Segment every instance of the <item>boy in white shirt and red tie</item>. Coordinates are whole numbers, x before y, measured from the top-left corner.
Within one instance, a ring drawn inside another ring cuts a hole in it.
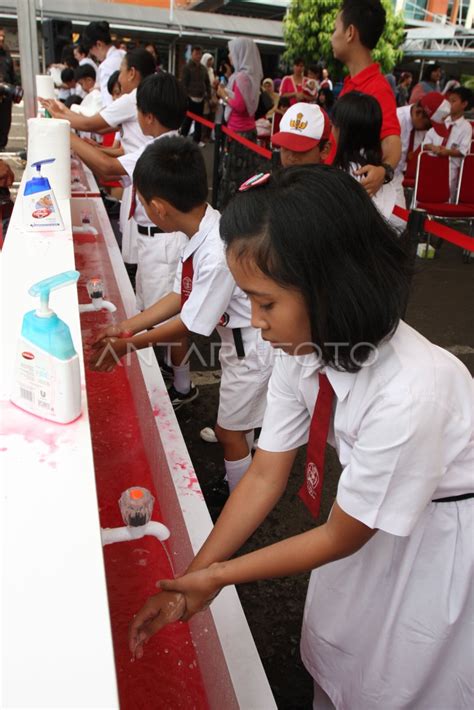
[[[137,308],[141,310],[150,306],[171,290],[180,255],[186,241],[184,234],[174,232],[168,233],[155,225],[148,217],[145,209],[139,199],[132,193],[127,217],[130,223],[131,241],[137,243],[137,257],[138,265],[136,279]],[[141,132],[155,142],[166,136],[175,135],[185,116],[187,101],[184,91],[174,76],[168,73],[148,75],[139,85],[136,91],[137,118]],[[71,135],[71,147],[93,171],[108,179],[120,176],[125,186],[131,185],[135,166],[146,145],[142,142],[138,147],[117,157],[108,155],[83,141],[76,136]]]
[[[146,149],[138,161],[134,173],[135,187],[150,221],[165,232],[185,233],[186,241],[173,285],[166,296],[136,316],[108,329],[99,335],[94,346],[91,365],[95,370],[111,370],[131,348],[139,349],[154,345],[181,343],[191,332],[209,337],[216,327],[222,343],[219,355],[222,370],[216,431],[217,438],[223,446],[227,481],[231,490],[235,487],[250,465],[254,429],[261,426],[265,407],[267,386],[273,364],[272,349],[261,338],[260,330],[251,326],[250,300],[237,286],[226,262],[224,245],[219,234],[220,213],[207,204],[207,176],[203,157],[196,144],[184,138],[166,136]],[[182,363],[182,348],[170,348],[174,372],[174,383],[169,392],[173,406],[178,407],[196,397],[196,389],[192,386],[188,362]]]
[[[440,156],[448,156],[450,160],[450,170],[451,202],[455,202],[457,191],[460,168],[462,159],[469,153],[472,139],[472,125],[464,118],[464,113],[473,106],[473,92],[465,87],[458,87],[450,92],[448,100],[451,105],[450,115],[445,120],[443,125],[431,128],[426,135],[423,144],[423,149]]]

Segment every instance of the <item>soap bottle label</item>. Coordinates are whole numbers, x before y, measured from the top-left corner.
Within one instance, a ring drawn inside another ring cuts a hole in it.
[[[47,230],[56,229],[63,229],[62,220],[54,197],[51,191],[45,191],[26,196],[28,213],[30,216],[30,227]]]
[[[50,370],[50,358],[47,354],[37,350],[34,353],[29,350],[22,350],[18,359],[18,374],[19,398],[36,410],[40,416],[43,415],[54,414],[53,401],[54,403],[54,383],[48,370]]]

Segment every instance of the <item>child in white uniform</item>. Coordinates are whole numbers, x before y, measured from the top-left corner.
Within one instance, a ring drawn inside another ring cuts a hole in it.
[[[473,93],[469,88],[459,87],[451,92],[448,98],[451,108],[450,116],[444,122],[444,129],[441,133],[434,127],[429,130],[424,139],[423,148],[437,155],[450,157],[450,176],[451,202],[454,203],[456,199],[461,161],[470,151],[472,136],[472,127],[469,121],[465,119],[464,112],[470,109],[473,104]]]
[[[358,92],[349,92],[339,99],[335,104],[332,116],[333,126],[333,135],[337,144],[336,154],[332,164],[346,171],[359,181],[363,178],[355,173],[362,167],[369,164],[378,166],[382,164],[382,148],[380,138],[380,133],[382,126],[382,112],[379,102],[372,96]],[[395,186],[392,181],[381,186],[372,197],[375,204],[386,220],[391,220],[396,198]]]
[[[62,108],[52,101],[42,101],[42,105],[56,118],[64,118],[70,121],[71,127],[77,130],[104,133],[116,128],[120,129],[121,148],[117,149],[103,149],[107,157],[117,158],[122,155],[131,154],[147,145],[153,138],[144,134],[138,121],[136,94],[138,87],[145,78],[155,73],[155,64],[152,56],[145,49],[135,49],[127,53],[122,60],[120,67],[119,78],[122,93],[119,98],[110,103],[99,112],[91,116],[78,115],[71,111]],[[131,204],[132,189],[130,184],[125,187],[122,197],[119,222],[122,235],[122,256],[127,265],[137,264],[138,256],[137,241],[128,218]],[[95,165],[87,160],[90,146],[83,150],[84,144],[75,142],[75,152],[92,170],[97,169]]]
[[[130,221],[131,238],[132,242],[136,239],[138,266],[136,277],[137,308],[141,310],[148,307],[171,291],[180,255],[186,241],[185,235],[174,232],[165,233],[149,219],[138,197],[132,199],[127,217]],[[162,73],[149,76],[138,87],[136,96],[139,125],[143,133],[156,141],[165,135],[175,135],[185,115],[187,99],[181,86],[172,74]],[[107,178],[120,176],[125,184],[131,184],[136,163],[146,146],[142,144],[138,149],[116,158],[105,154],[75,137],[71,135],[71,147],[92,169]]]
[[[401,135],[401,155],[400,160],[395,170],[394,184],[396,189],[396,204],[406,209],[406,202],[403,185],[404,175],[409,163],[416,158],[420,150],[427,131],[431,126],[431,122],[442,122],[450,112],[450,105],[440,92],[430,92],[424,96],[415,104],[408,105],[397,108],[397,117],[400,123]]]
[[[325,166],[290,168],[263,185],[237,196],[226,209],[220,222],[229,264],[239,286],[251,296],[253,323],[280,352],[273,370],[259,448],[248,471],[230,497],[213,531],[183,578],[159,582],[162,592],[150,598],[131,623],[129,638],[130,650],[140,658],[146,640],[170,620],[186,619],[207,606],[223,586],[313,570],[306,603],[301,655],[314,680],[338,710],[467,709],[472,707],[472,621],[474,465],[473,381],[464,365],[451,354],[434,345],[400,320],[408,289],[407,255],[361,185],[343,171]],[[320,493],[326,440],[335,447],[343,468],[334,505],[327,521],[304,533],[229,561],[277,502],[286,485],[298,448],[308,441],[308,457],[301,495],[315,514]]]
[[[204,160],[196,144],[181,137],[164,138],[145,150],[137,164],[134,177],[137,190],[151,219],[165,230],[178,229],[187,234],[187,240],[172,288],[167,296],[140,314],[99,335],[91,364],[97,369],[109,370],[130,347],[141,348],[154,344],[178,343],[190,332],[208,336],[217,328],[222,344],[219,356],[222,369],[216,434],[224,449],[226,475],[232,490],[250,465],[251,457],[246,434],[262,424],[268,382],[272,365],[272,350],[262,339],[259,330],[252,327],[249,298],[237,287],[226,263],[224,246],[219,233],[220,213],[207,204],[207,181]],[[176,383],[169,393],[173,403],[190,399],[190,379],[181,397]],[[175,374],[181,380],[190,367],[175,361]],[[110,351],[110,345],[114,351],[115,358]]]

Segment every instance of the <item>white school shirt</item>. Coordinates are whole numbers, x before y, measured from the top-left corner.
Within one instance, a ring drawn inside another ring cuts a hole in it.
[[[102,96],[104,106],[107,106],[112,103],[112,97],[107,88],[108,79],[115,71],[119,70],[122,60],[126,53],[124,50],[118,49],[114,46],[111,46],[108,51],[106,56],[102,62],[101,62],[97,71],[97,80]]]
[[[133,183],[133,173],[137,162],[145,149],[150,143],[163,138],[178,135],[178,130],[171,130],[153,139],[146,144],[142,144],[139,148],[132,152],[126,152],[126,154],[117,158],[121,163],[127,174],[127,176],[122,177],[122,182],[125,187]],[[144,208],[140,200],[137,195],[136,200],[136,206],[134,216],[133,218],[137,224],[144,226],[152,227],[156,226],[148,217]]]
[[[100,112],[101,117],[113,128],[119,127],[120,133],[120,139],[125,153],[132,153],[137,150],[142,148],[152,141],[152,137],[144,135],[138,122],[136,100],[136,96],[137,90],[135,89],[127,94],[123,94],[117,99],[103,108]]]
[[[391,338],[379,346],[377,361],[355,373],[338,371],[326,366],[324,370],[335,392],[336,402],[333,424],[327,441],[335,447],[343,469],[338,483],[337,502],[346,513],[370,527],[398,536],[409,536],[430,500],[474,491],[474,439],[473,380],[464,365],[454,356],[430,342],[402,321]],[[259,448],[272,452],[289,451],[308,442],[310,423],[318,391],[318,361],[316,355],[292,356],[278,352],[269,386],[266,412],[259,442]]]
[[[444,122],[447,128],[452,127],[451,131],[446,144],[446,148],[454,148],[460,151],[464,157],[470,152],[470,147],[472,139],[472,125],[462,116],[454,121],[449,116]],[[426,134],[423,144],[432,144],[438,146],[443,144],[443,137],[432,127]],[[460,165],[461,158],[451,158],[452,162],[457,161],[456,165]]]
[[[472,139],[472,125],[462,116],[454,121],[449,116],[444,122],[447,128],[452,127],[451,131],[446,144],[446,148],[454,148],[460,151],[464,157],[470,152],[470,147]],[[462,158],[460,157],[450,157],[450,171],[451,201],[454,202],[457,192],[458,180]],[[438,146],[443,144],[443,137],[432,127],[426,134],[423,144],[432,144]]]
[[[376,193],[371,198],[378,210],[386,220],[390,220],[397,198],[396,185],[393,181],[382,185]],[[363,177],[355,174],[355,173],[361,166],[360,164],[352,163],[350,165],[350,175],[360,183]]]
[[[411,113],[412,105],[409,105],[397,108],[397,116],[400,124],[401,132],[401,155],[400,160],[395,169],[395,175],[401,175],[405,172],[407,165],[407,157],[411,132],[413,128]],[[422,131],[416,130],[414,135],[413,152],[422,144],[426,131]]]
[[[220,213],[209,205],[197,232],[186,244],[177,270],[173,289],[175,293],[181,294],[181,281],[183,261],[193,255],[193,285],[191,293],[180,313],[181,319],[189,331],[207,336],[211,334],[224,315],[226,328],[245,328],[251,326],[251,310],[249,298],[236,284],[227,264],[224,245],[219,232]]]
[[[81,104],[72,104],[71,109],[74,113],[88,117],[96,115],[102,109],[102,97],[100,92],[96,87],[93,90],[85,94]],[[94,138],[98,143],[102,142],[102,136],[99,134],[86,131],[78,131],[79,136],[83,138]]]
[[[79,61],[79,66],[82,66],[88,64],[93,67],[97,74],[98,68],[98,66],[91,57],[85,57]]]
[[[71,109],[75,113],[85,116],[90,117],[97,114],[103,108],[101,92],[95,87],[93,90],[86,94],[81,103],[82,104],[72,104]]]

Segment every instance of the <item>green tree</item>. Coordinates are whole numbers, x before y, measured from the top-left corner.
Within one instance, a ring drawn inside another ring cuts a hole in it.
[[[284,37],[287,47],[284,57],[290,61],[294,58],[301,56],[307,61],[316,62],[322,59],[333,74],[341,75],[341,65],[334,60],[330,40],[334,27],[335,19],[341,5],[341,0],[292,0],[284,21]],[[403,52],[399,49],[403,41],[404,31],[404,23],[402,14],[395,15],[391,0],[382,0],[387,14],[387,19],[384,31],[373,53],[374,60],[380,63],[384,74],[391,70],[401,60]]]

